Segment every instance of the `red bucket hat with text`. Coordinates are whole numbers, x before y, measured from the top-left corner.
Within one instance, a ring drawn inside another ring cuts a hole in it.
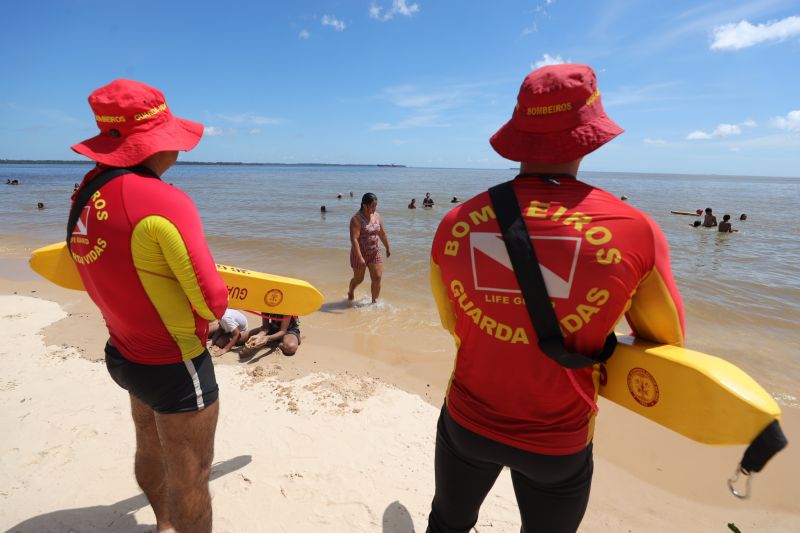
[[[515,161],[548,164],[555,164],[576,160],[595,150],[624,131],[604,113],[594,70],[587,65],[561,64],[539,68],[528,75],[521,86],[512,118],[491,137],[490,142],[495,151],[504,158]]]
[[[188,151],[195,147],[203,134],[203,124],[175,117],[168,108],[163,94],[157,89],[133,80],[119,79],[94,91],[87,99],[94,114],[100,134],[73,146],[74,151],[102,164],[117,167],[135,166],[159,151]]]

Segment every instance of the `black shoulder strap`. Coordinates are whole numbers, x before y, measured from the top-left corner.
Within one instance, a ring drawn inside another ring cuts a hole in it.
[[[85,205],[87,204],[92,195],[108,182],[120,176],[131,173],[152,178],[160,179],[158,175],[150,169],[141,165],[128,168],[110,168],[101,172],[95,176],[81,188],[77,192],[69,214],[67,226],[66,245],[71,252],[71,238],[73,230]]]
[[[489,188],[489,193],[505,244],[529,314],[539,340],[538,344],[541,351],[562,366],[568,368],[580,368],[606,361],[612,354],[616,346],[616,337],[613,332],[607,338],[601,354],[595,358],[580,354],[570,352],[565,348],[561,331],[546,288],[542,273],[515,195],[511,181]]]

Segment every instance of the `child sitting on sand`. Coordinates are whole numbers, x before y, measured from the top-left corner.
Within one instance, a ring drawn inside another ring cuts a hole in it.
[[[211,355],[217,357],[227,353],[233,346],[244,344],[250,336],[247,319],[244,314],[239,311],[232,309],[227,309],[219,321],[216,320],[209,322],[209,339],[211,346]]]
[[[290,356],[295,354],[300,343],[299,317],[287,315],[271,314],[267,313],[262,315],[262,323],[261,327],[250,331],[248,339],[245,346],[249,353],[271,344],[277,346],[285,356]]]

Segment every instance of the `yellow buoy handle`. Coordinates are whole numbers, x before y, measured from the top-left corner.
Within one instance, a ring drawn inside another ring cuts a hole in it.
[[[750,444],[746,450],[741,461],[741,468],[747,472],[759,472],[773,456],[783,449],[788,443],[777,418],[776,418],[764,428],[761,432]]]

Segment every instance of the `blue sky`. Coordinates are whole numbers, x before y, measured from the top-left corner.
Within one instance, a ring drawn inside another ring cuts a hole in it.
[[[68,147],[97,132],[86,98],[91,91],[118,77],[137,79],[162,89],[174,114],[205,123],[206,136],[184,160],[264,162],[398,163],[411,166],[505,168],[514,165],[494,154],[487,140],[510,116],[522,78],[539,64],[558,62],[588,63],[596,69],[606,112],[627,131],[584,161],[583,169],[605,171],[800,176],[800,3],[796,0],[739,0],[689,1],[469,0],[191,1],[28,0],[3,2],[4,21],[0,44],[3,61],[0,82],[0,159],[80,159]]]

